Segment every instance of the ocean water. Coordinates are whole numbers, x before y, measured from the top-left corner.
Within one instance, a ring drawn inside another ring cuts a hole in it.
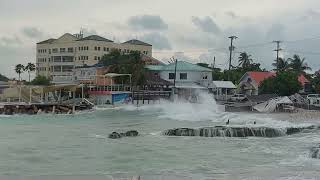
[[[215,138],[197,137],[167,137],[160,134],[164,130],[177,127],[197,127],[223,125],[229,118],[232,126],[254,126],[253,121],[257,122],[256,126],[282,127],[303,126],[314,124],[320,124],[319,117],[305,118],[301,115],[276,114],[234,113],[220,112],[215,103],[209,97],[205,97],[201,104],[191,104],[184,102],[174,103],[163,101],[159,104],[140,106],[129,105],[112,109],[97,109],[92,112],[83,112],[73,115],[45,115],[29,116],[25,115],[7,116],[0,116],[0,177],[41,177],[45,179],[106,179],[131,179],[131,177],[139,175],[141,179],[249,179],[320,179],[320,161],[309,157],[310,148],[320,143],[320,132],[304,133],[275,138],[235,138],[219,137]],[[141,136],[116,139],[108,139],[108,134],[114,131],[123,132],[128,130],[138,130]]]

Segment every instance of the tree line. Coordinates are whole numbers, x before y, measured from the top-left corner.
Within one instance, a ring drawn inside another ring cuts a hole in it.
[[[312,89],[313,92],[320,93],[320,73],[310,74],[306,72],[312,70],[308,65],[305,58],[301,58],[300,56],[295,54],[291,57],[287,59],[283,58],[280,58],[272,63],[273,69],[276,73],[276,76],[271,77],[264,80],[259,86],[259,90],[261,94],[274,93],[280,95],[291,95],[298,92],[302,89],[301,83],[299,83],[298,78],[299,75],[303,74],[307,79],[311,81]],[[214,80],[229,80],[236,84],[239,84],[239,81],[244,74],[249,71],[266,71],[266,69],[262,68],[260,63],[255,63],[251,55],[246,52],[241,52],[238,58],[238,65],[233,67],[229,70],[222,70],[219,68],[212,67]],[[208,64],[198,63],[198,65],[210,68]]]
[[[36,65],[30,62],[25,65],[21,64],[17,64],[15,67],[15,71],[18,75],[18,81],[21,81],[21,74],[25,72],[29,73],[28,74],[28,82],[25,84],[34,85],[48,85],[50,84],[50,80],[47,78],[43,76],[36,76],[31,82],[31,72],[34,72],[36,69]]]

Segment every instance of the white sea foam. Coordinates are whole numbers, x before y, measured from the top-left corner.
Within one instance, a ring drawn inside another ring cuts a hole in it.
[[[198,103],[192,103],[185,101],[179,100],[173,101],[162,100],[157,104],[148,104],[137,106],[132,104],[119,107],[120,110],[127,111],[137,111],[144,114],[151,114],[155,116],[160,119],[169,119],[181,121],[211,121],[215,125],[224,125],[226,121],[230,120],[230,126],[247,126],[251,127],[258,126],[262,126],[282,128],[289,127],[303,127],[313,125],[310,123],[295,123],[285,119],[280,120],[277,116],[272,116],[267,114],[253,113],[237,113],[225,112],[219,109],[219,105],[215,101],[212,95],[206,92],[199,92],[199,99]],[[256,123],[254,126],[254,121]]]

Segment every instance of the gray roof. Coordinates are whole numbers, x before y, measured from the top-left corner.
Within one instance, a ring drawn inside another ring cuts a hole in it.
[[[55,41],[56,39],[51,38],[37,43],[38,44],[49,44]]]
[[[121,43],[124,44],[130,44],[139,45],[148,46],[152,46],[152,45],[141,41],[139,40],[134,39]]]
[[[177,64],[177,71],[188,71],[205,72],[211,72],[212,70],[208,68],[207,68],[197,65],[188,62],[182,61],[178,61]],[[170,63],[172,64],[164,65],[151,65],[145,67],[148,69],[154,71],[174,71],[175,69],[175,63]]]
[[[83,41],[88,40],[99,41],[112,42],[114,42],[110,40],[100,36],[96,35],[92,35],[88,36],[84,38],[82,38],[76,41]]]
[[[223,88],[232,89],[236,89],[236,86],[230,81],[213,81],[211,85],[210,84],[210,88]]]

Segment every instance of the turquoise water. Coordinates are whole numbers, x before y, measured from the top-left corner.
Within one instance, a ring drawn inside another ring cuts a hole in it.
[[[229,118],[232,125],[240,126],[244,125],[251,126],[253,121],[257,121],[257,125],[282,127],[291,126],[303,126],[307,124],[317,124],[317,120],[309,121],[286,115],[267,115],[248,113],[226,113],[217,111],[215,107],[207,104],[201,105],[163,103],[163,104],[140,107],[129,106],[116,109],[107,109],[73,115],[49,115],[0,117],[0,176],[71,176],[128,176],[139,175],[147,177],[179,177],[183,179],[255,179],[315,179],[320,176],[320,160],[309,159],[309,149],[314,145],[320,142],[320,132],[297,134],[293,136],[274,138],[214,138],[192,137],[166,137],[161,135],[162,130],[177,127],[196,127],[222,125]],[[123,138],[115,140],[106,138],[113,131],[126,131],[132,129],[140,131],[140,137]]]

